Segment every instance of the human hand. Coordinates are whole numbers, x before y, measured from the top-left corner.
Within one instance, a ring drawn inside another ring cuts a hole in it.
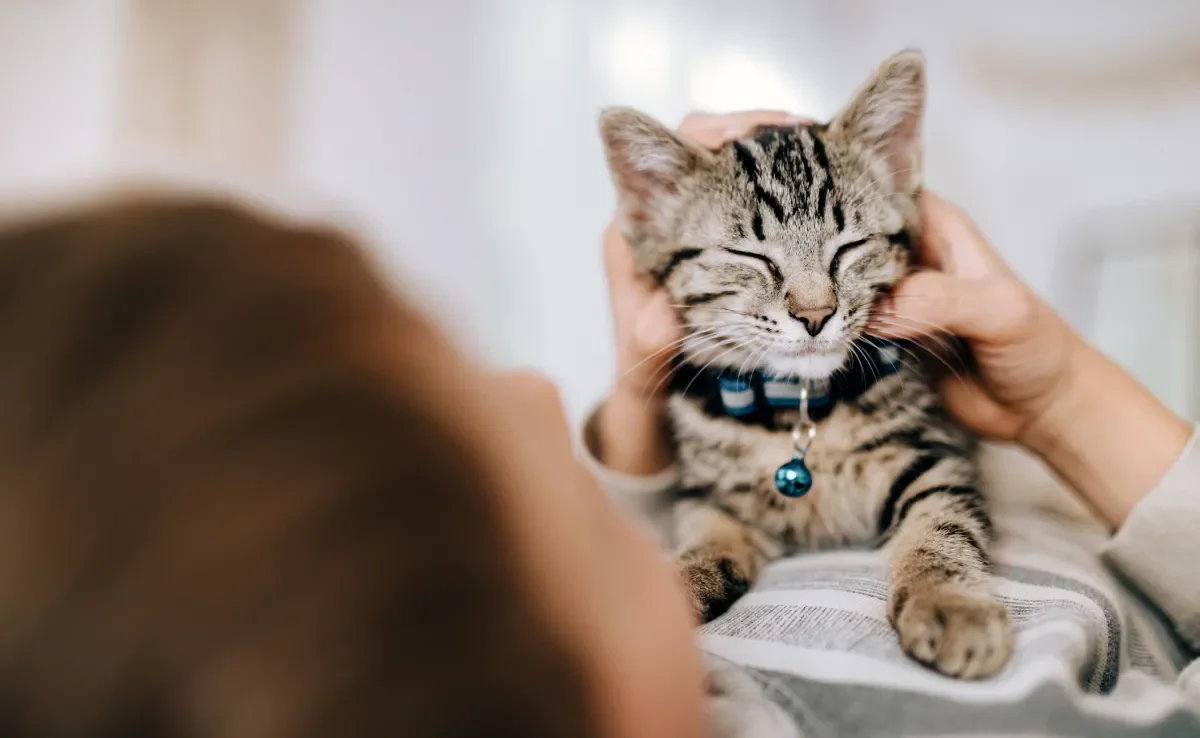
[[[637,273],[630,247],[622,235],[618,224],[614,220],[604,229],[603,252],[615,341],[617,375],[613,393],[643,403],[652,403],[662,396],[671,359],[674,354],[671,350],[682,336],[681,326],[667,294],[650,276]]]
[[[975,365],[972,371],[944,378],[939,387],[946,409],[967,427],[988,438],[1019,442],[1039,455],[1110,523],[1119,527],[1133,507],[1172,466],[1191,436],[1192,428],[1128,374],[1080,337],[1046,302],[1037,296],[1015,275],[961,210],[926,192],[921,201],[924,231],[917,253],[918,265],[929,268],[906,278],[880,306],[871,331],[887,337],[913,337],[946,330],[966,340]]]
[[[670,368],[682,335],[682,328],[664,290],[649,277],[637,272],[630,248],[614,220],[604,231],[603,250],[613,320],[617,375],[612,394],[601,409],[596,428],[597,456],[612,469],[629,473],[650,473],[666,467],[670,461],[662,429],[662,412]],[[680,135],[708,148],[717,148],[727,141],[742,137],[761,126],[798,124],[807,120],[777,111],[752,111],[725,115],[697,114],[688,115],[678,129]]]
[[[975,372],[957,372],[943,380],[940,387],[947,409],[972,430],[986,437],[1009,441],[1022,441],[1071,379],[1073,365],[1085,343],[1052,308],[1030,290],[1004,262],[962,210],[927,192],[921,198],[923,232],[916,255],[918,265],[926,268],[908,277],[878,306],[871,332],[891,338],[910,338],[945,331],[967,340],[975,365]]]

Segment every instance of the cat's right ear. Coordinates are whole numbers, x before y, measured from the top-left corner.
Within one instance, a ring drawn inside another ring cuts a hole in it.
[[[831,124],[832,129],[877,155],[884,161],[891,176],[890,187],[898,193],[913,194],[920,189],[921,129],[926,91],[924,56],[919,51],[909,50],[894,55],[885,61],[856,96]]]
[[[600,117],[600,133],[617,193],[619,212],[627,233],[631,231],[663,236],[662,229],[671,221],[673,209],[680,203],[687,181],[712,157],[708,151],[684,140],[653,118],[631,108],[609,108]]]

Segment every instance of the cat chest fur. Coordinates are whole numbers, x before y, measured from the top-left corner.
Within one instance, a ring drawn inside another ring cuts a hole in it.
[[[681,495],[717,507],[759,532],[780,552],[875,542],[880,536],[881,509],[895,480],[920,452],[902,445],[872,445],[900,428],[924,423],[925,413],[919,409],[937,401],[923,384],[900,376],[886,380],[866,394],[863,403],[838,403],[829,415],[818,422],[818,431],[806,461],[814,476],[812,492],[795,500],[778,494],[773,479],[778,467],[792,457],[793,450],[789,424],[795,411],[780,413],[780,431],[705,412],[702,400],[678,395],[671,397],[669,412],[679,457]],[[972,464],[931,471],[954,483],[973,474]],[[963,437],[947,437],[948,443],[970,443]]]

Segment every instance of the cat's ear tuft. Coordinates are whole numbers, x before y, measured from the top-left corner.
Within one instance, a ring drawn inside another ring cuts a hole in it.
[[[919,51],[905,50],[887,59],[833,122],[830,127],[849,140],[857,142],[885,160],[891,173],[894,192],[915,193],[920,187],[921,130],[926,92],[925,58]]]
[[[699,169],[707,158],[707,152],[681,139],[669,129],[651,117],[631,108],[609,108],[601,114],[599,126],[608,164],[617,192],[621,214],[628,223],[649,223],[658,219],[679,192],[682,183]]]

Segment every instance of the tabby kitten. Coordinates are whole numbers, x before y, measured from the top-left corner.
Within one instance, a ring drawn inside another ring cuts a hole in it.
[[[687,330],[679,377],[667,404],[681,468],[681,487],[671,513],[670,538],[698,614],[705,622],[721,614],[747,590],[767,562],[797,550],[880,540],[892,556],[888,615],[907,654],[947,675],[971,679],[995,674],[1011,656],[1012,634],[1005,607],[990,594],[987,551],[992,535],[974,459],[975,439],[948,418],[920,368],[878,358],[876,339],[863,335],[874,301],[906,273],[918,224],[920,132],[925,92],[923,56],[910,50],[889,58],[832,124],[763,128],[714,152],[695,146],[638,111],[611,108],[602,115],[601,132],[618,195],[620,219],[640,269],[665,285]],[[775,471],[792,456],[796,403],[763,403],[765,378],[802,378],[832,386],[829,406],[816,408],[817,432],[807,458],[813,480],[810,494],[788,498],[776,490]],[[731,389],[761,405],[741,416],[712,392]]]

